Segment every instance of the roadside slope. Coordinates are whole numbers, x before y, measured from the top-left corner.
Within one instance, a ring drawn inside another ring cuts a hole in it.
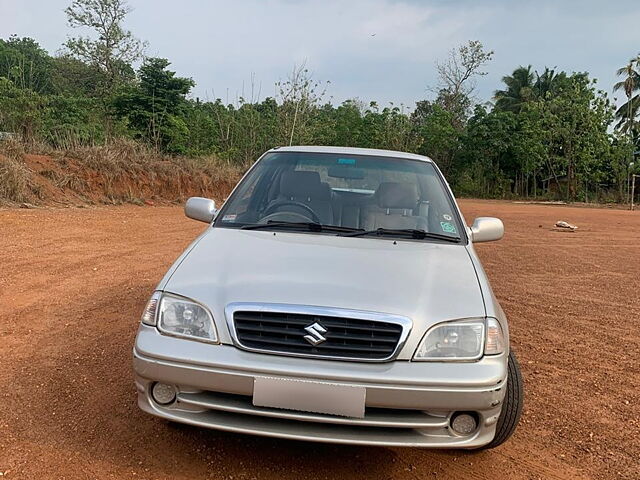
[[[190,196],[207,196],[221,200],[234,187],[242,172],[242,168],[214,157],[193,159],[158,155],[136,143],[120,140],[106,146],[77,148],[72,150],[58,151],[49,149],[38,154],[26,153],[20,144],[5,141],[0,143],[0,205],[16,206],[47,205],[69,205],[166,203],[180,201]]]

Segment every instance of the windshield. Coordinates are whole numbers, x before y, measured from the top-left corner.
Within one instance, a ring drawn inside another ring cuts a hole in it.
[[[418,230],[447,237],[456,238],[462,235],[460,220],[442,180],[431,162],[387,157],[328,153],[272,152],[265,155],[244,179],[223,207],[215,222],[216,227],[236,228],[260,225],[274,229],[286,222],[294,222],[300,225],[310,223],[349,229],[381,232],[386,235],[402,237],[402,230]],[[335,229],[325,228],[322,232],[335,235]],[[307,230],[317,234],[319,229]]]

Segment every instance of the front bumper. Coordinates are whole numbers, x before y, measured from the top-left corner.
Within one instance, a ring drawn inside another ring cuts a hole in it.
[[[505,355],[484,358],[474,363],[446,363],[398,361],[386,363],[363,363],[294,358],[246,352],[229,345],[212,345],[160,335],[155,328],[142,325],[139,330],[134,351],[134,366],[139,406],[148,413],[178,422],[230,431],[292,439],[363,445],[404,446],[439,448],[476,448],[491,442],[504,395],[507,367]],[[254,378],[258,376],[324,381],[366,387],[366,411],[363,419],[253,406],[252,399]],[[456,435],[448,426],[452,413],[461,411],[475,412],[478,418],[478,430],[467,436]],[[155,382],[174,384],[177,389],[177,399],[172,405],[160,406],[151,398],[150,389]]]

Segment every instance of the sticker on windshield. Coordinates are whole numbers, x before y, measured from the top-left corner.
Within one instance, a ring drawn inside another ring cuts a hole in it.
[[[457,233],[455,226],[452,223],[448,222],[440,222],[441,227],[443,232],[450,233],[454,234]]]
[[[337,162],[339,165],[354,165],[356,164],[356,160],[355,159],[343,158],[339,158],[338,157]]]
[[[443,216],[444,220],[449,221],[453,220],[452,219],[451,215],[447,214],[443,214]]]
[[[223,222],[233,222],[236,220],[237,216],[236,214],[227,214],[229,215],[224,215],[222,219]]]

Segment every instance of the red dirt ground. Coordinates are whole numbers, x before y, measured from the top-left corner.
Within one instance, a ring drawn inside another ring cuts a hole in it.
[[[522,364],[527,396],[522,423],[513,438],[497,450],[477,452],[351,447],[287,441],[233,434],[169,424],[137,410],[131,367],[131,348],[141,310],[163,272],[203,226],[183,218],[180,207],[119,207],[18,210],[0,210],[0,474],[6,479],[91,479],[95,478],[182,479],[205,478],[236,479],[420,479],[425,478],[458,479],[640,478],[640,331],[640,212],[517,204],[502,202],[462,201],[462,207],[469,220],[478,215],[501,216],[508,231],[503,241],[477,246],[496,293],[511,320],[512,344]],[[550,228],[558,219],[579,225],[576,233],[555,232]]]

